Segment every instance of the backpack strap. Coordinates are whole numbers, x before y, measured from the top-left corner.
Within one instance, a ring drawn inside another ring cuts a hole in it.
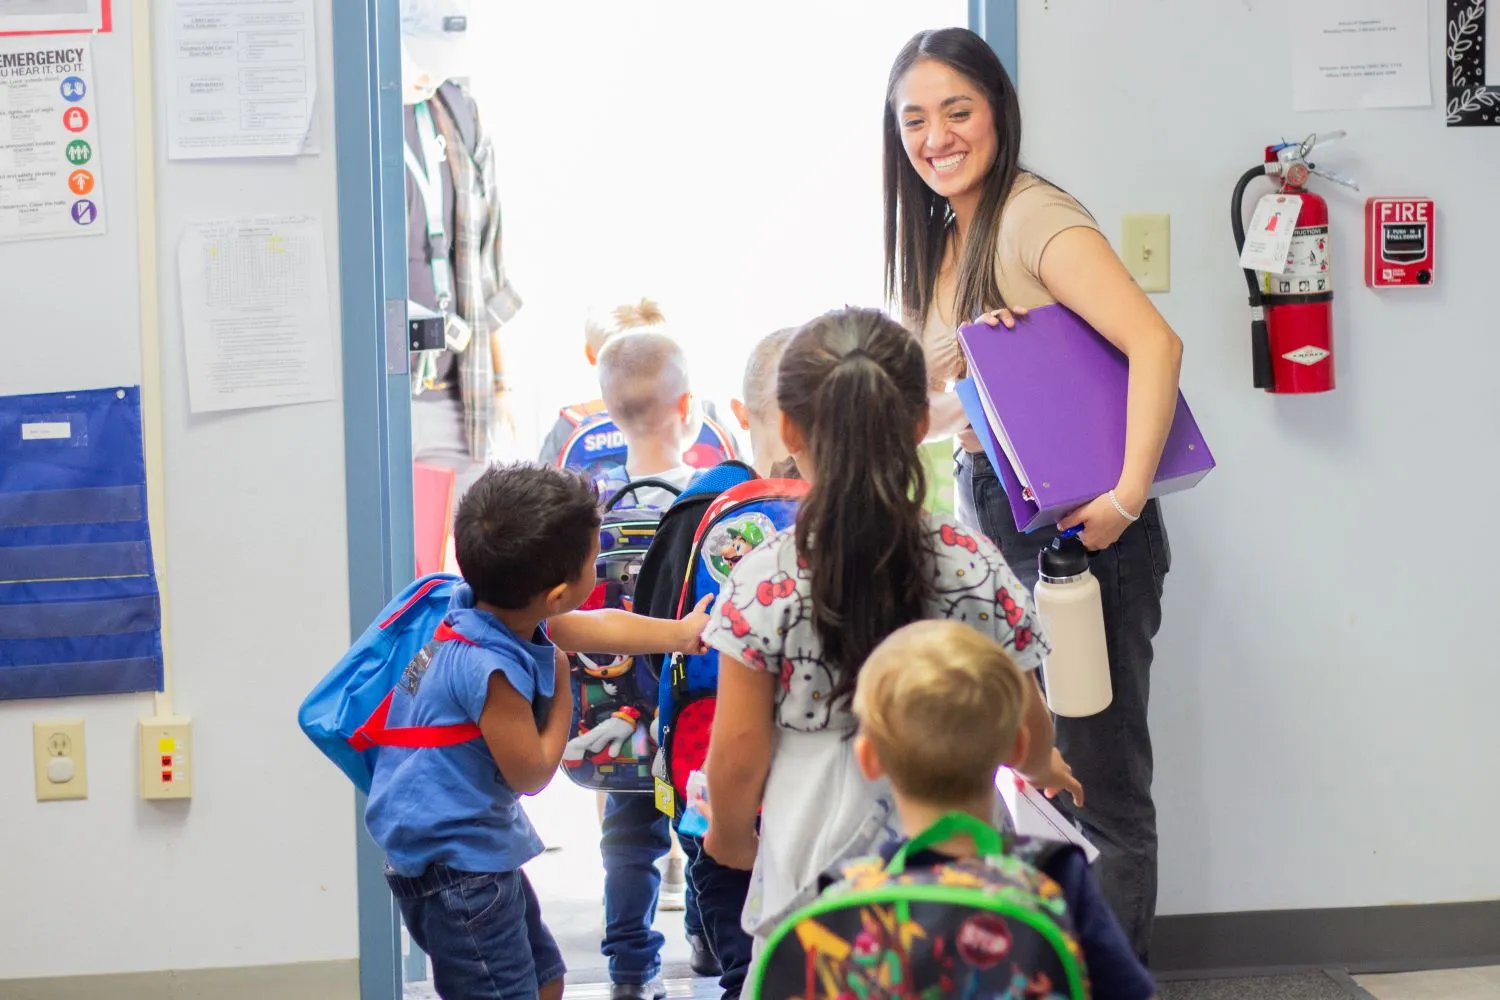
[[[680,487],[664,479],[658,478],[644,478],[629,482],[612,496],[605,505],[604,509],[606,513],[612,510],[628,495],[634,495],[638,490],[654,488],[663,490],[671,494],[674,500],[683,492]]]
[[[887,873],[899,875],[906,870],[909,857],[959,835],[969,836],[974,842],[979,857],[993,857],[1007,853],[1007,846],[1000,832],[988,823],[966,813],[951,812],[946,814],[925,830],[902,845],[887,864]]]
[[[398,747],[410,749],[447,747],[464,743],[481,737],[482,733],[477,723],[469,723],[441,726],[427,726],[387,728],[387,720],[395,691],[391,690],[367,720],[349,737],[348,742],[355,751],[362,752],[378,747]],[[434,642],[455,641],[471,645],[471,641],[450,627],[446,621],[439,625],[434,634]]]

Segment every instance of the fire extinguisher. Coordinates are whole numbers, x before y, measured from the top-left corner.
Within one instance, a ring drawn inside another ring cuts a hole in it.
[[[1328,204],[1320,195],[1305,188],[1311,173],[1358,190],[1353,180],[1316,167],[1308,158],[1316,146],[1344,137],[1344,131],[1310,135],[1300,143],[1282,143],[1266,147],[1263,163],[1245,172],[1234,188],[1230,219],[1238,253],[1244,253],[1246,238],[1243,201],[1248,187],[1256,178],[1267,176],[1279,181],[1278,195],[1294,195],[1301,198],[1286,267],[1280,274],[1244,269],[1251,309],[1252,368],[1255,387],[1274,393],[1317,393],[1334,389],[1333,346],[1333,287]]]

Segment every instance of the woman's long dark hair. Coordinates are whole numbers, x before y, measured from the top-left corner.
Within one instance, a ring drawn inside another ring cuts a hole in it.
[[[900,81],[918,60],[929,59],[945,64],[973,84],[988,101],[996,127],[997,149],[995,160],[984,178],[981,200],[959,258],[955,324],[966,324],[984,311],[1005,306],[995,274],[994,257],[1003,205],[1020,174],[1021,117],[1016,88],[998,57],[983,38],[968,29],[954,27],[919,32],[902,48],[891,68],[884,111],[884,177],[886,290],[888,298],[898,303],[904,316],[922,324],[932,306],[951,214],[947,200],[932,190],[912,166],[904,147],[895,95]]]
[[[925,469],[919,453],[920,426],[928,406],[926,368],[920,344],[907,330],[877,309],[845,308],[816,319],[801,329],[787,346],[778,370],[778,400],[781,410],[804,435],[813,482],[797,516],[795,541],[799,556],[811,569],[813,621],[825,661],[834,675],[834,704],[848,704],[861,666],[878,643],[895,630],[924,616],[933,591],[935,559],[921,507],[927,491]]]

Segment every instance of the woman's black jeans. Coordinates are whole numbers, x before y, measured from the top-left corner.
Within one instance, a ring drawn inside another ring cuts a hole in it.
[[[1056,743],[1085,790],[1086,807],[1077,809],[1065,794],[1053,801],[1076,821],[1102,853],[1094,868],[1105,895],[1139,956],[1148,953],[1156,905],[1158,847],[1155,809],[1151,793],[1153,758],[1147,715],[1154,638],[1160,626],[1163,583],[1170,566],[1170,551],[1158,504],[1153,500],[1113,546],[1091,556],[1091,571],[1100,584],[1113,694],[1111,705],[1099,715],[1080,719],[1056,718]],[[956,493],[960,518],[992,539],[1018,577],[1031,589],[1038,579],[1038,555],[1057,533],[1050,525],[1027,535],[1018,531],[997,474],[985,454],[960,457]]]

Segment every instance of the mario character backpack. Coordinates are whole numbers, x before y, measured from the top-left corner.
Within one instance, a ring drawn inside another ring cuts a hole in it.
[[[693,538],[692,554],[677,602],[678,617],[707,595],[717,596],[738,561],[752,549],[793,526],[798,506],[808,487],[803,480],[756,479],[722,491],[704,513]],[[660,746],[655,765],[657,808],[675,819],[680,817],[690,775],[704,766],[716,703],[718,652],[711,650],[704,653],[675,655],[659,681]]]
[[[600,400],[564,408],[541,454],[542,461],[560,468],[582,471],[605,487],[626,482],[625,465],[627,450],[623,435],[611,418]],[[719,421],[711,404],[704,402],[703,427],[696,442],[684,455],[685,465],[706,469],[737,457],[737,448],[732,436]]]
[[[361,791],[368,793],[379,747],[388,746],[411,748],[452,746],[481,737],[476,724],[429,727],[386,727],[393,693],[409,670],[420,670],[444,641],[466,641],[443,622],[459,578],[450,574],[431,574],[414,581],[392,600],[333,668],[309,693],[299,709],[298,724],[315,745],[339,767]]]
[[[751,976],[746,996],[755,1000],[910,1000],[943,1000],[956,997],[1002,1000],[1088,1000],[1090,989],[1081,950],[1059,885],[1038,869],[1052,851],[1078,850],[1070,845],[1041,842],[1009,842],[996,829],[971,816],[953,812],[899,849],[888,864],[875,857],[845,867],[842,878],[816,901],[791,916],[773,932]],[[908,857],[958,835],[972,836],[979,857],[908,870]]]
[[[584,653],[569,653],[574,704],[569,743],[562,759],[563,770],[575,784],[597,791],[652,793],[654,785],[651,771],[653,751],[649,736],[656,703],[656,679],[643,657]],[[600,550],[596,565],[598,584],[580,610],[611,608],[632,611],[642,561],[656,537],[664,513],[660,507],[635,504],[639,493],[657,489],[677,498],[680,489],[664,480],[650,478],[630,482],[608,500],[600,524]]]

